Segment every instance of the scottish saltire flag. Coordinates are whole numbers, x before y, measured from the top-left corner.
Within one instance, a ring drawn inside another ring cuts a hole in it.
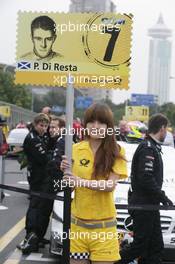
[[[22,61],[18,63],[18,67],[16,68],[21,69],[26,69],[24,70],[29,69],[31,68],[31,63],[30,62]]]

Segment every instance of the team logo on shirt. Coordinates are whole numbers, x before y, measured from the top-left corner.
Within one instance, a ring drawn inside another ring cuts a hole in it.
[[[149,160],[153,160],[156,159],[152,156],[147,155],[146,158],[151,159]]]
[[[131,216],[127,217],[124,221],[124,225],[125,229],[129,231],[133,231],[133,220]]]
[[[81,159],[80,162],[80,166],[88,167],[88,165],[90,162],[90,160],[85,159]]]

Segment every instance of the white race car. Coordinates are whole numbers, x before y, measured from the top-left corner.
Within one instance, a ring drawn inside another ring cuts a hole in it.
[[[26,128],[14,128],[16,129],[12,129],[9,134],[7,138],[7,142],[9,146],[9,153],[10,155],[14,155],[14,156],[18,155],[18,152],[22,150],[22,146],[25,138],[26,136],[29,132],[30,131]]]
[[[167,260],[175,261],[175,210],[167,210],[165,211],[160,211],[161,217],[161,224],[162,230],[165,249],[164,257]],[[162,189],[164,190],[166,194],[173,202],[175,205],[175,194],[174,196],[175,188],[175,168],[174,164],[175,160],[175,149],[171,147],[166,146],[162,146],[162,155],[164,166],[164,181]],[[124,209],[117,209],[117,228],[123,239],[129,243],[132,241],[132,219],[128,213],[128,211]],[[128,190],[130,186],[130,181],[128,178],[126,181],[118,184],[115,191],[115,204],[127,204],[127,196]],[[117,142],[125,148],[127,162],[128,168],[128,175],[130,175],[131,167],[131,163],[133,155],[138,145],[139,144],[132,144],[124,142]]]

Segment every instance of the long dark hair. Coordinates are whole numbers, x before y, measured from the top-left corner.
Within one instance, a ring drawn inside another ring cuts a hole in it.
[[[101,123],[105,123],[107,126],[107,128],[113,129],[113,133],[110,133],[110,135],[106,133],[105,137],[103,139],[102,137],[102,142],[97,151],[95,155],[94,165],[92,177],[93,178],[97,179],[99,177],[97,176],[102,176],[106,178],[106,180],[109,176],[110,172],[112,172],[112,168],[115,162],[116,158],[120,156],[119,151],[120,153],[120,147],[117,143],[115,137],[114,125],[114,121],[113,114],[111,110],[106,104],[102,104],[96,103],[91,106],[86,110],[84,118],[84,128],[88,127],[87,126],[87,123],[95,121],[99,121]],[[87,133],[85,137],[84,138],[89,139],[89,135]]]

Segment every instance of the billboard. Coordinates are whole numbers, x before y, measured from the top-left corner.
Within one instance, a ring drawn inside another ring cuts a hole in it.
[[[2,116],[7,118],[11,116],[11,110],[10,106],[0,106],[0,115],[2,115]]]
[[[134,120],[143,121],[148,121],[149,117],[149,107],[145,106],[126,106],[125,111],[125,115],[124,119],[128,121],[136,121]]]
[[[157,103],[157,99],[158,99],[156,95],[150,94],[138,94],[135,93],[131,94],[131,105],[136,106],[142,106],[140,105],[144,106],[142,105],[147,106],[151,106]]]
[[[67,13],[19,12],[18,17],[17,42],[16,59],[16,78],[15,82],[19,84],[44,85],[53,86],[67,86],[68,74],[71,74],[71,81],[75,87],[113,88],[128,89],[129,87],[130,56],[131,46],[132,15],[109,13]]]
[[[75,101],[75,107],[78,109],[85,109],[89,107],[93,102],[93,98],[91,97],[78,96]]]

